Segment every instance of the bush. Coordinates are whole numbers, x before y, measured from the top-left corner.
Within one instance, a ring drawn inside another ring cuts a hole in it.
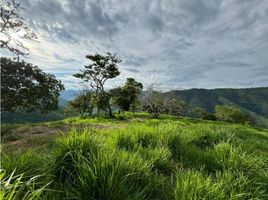
[[[198,107],[194,107],[193,110],[192,108],[188,114],[188,116],[195,118],[202,118],[200,119],[215,121],[217,119],[215,115],[206,111],[204,108]]]
[[[234,107],[236,106],[228,105],[216,105],[215,108],[215,116],[216,116],[218,120],[222,121],[231,122],[239,123],[243,123],[243,124],[249,121],[250,121],[249,116],[241,112],[240,108]]]

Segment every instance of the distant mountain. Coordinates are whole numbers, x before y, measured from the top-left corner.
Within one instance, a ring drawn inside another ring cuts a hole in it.
[[[205,108],[208,112],[214,112],[215,105],[220,104],[233,104],[239,107],[244,111],[248,113],[254,120],[257,125],[268,128],[268,87],[263,87],[259,88],[234,89],[198,89],[180,90],[176,90],[167,92],[167,94],[173,94],[178,98],[186,102],[190,108],[196,107],[196,106]]]
[[[59,105],[63,106],[66,105],[67,102],[72,100],[77,96],[79,92],[77,90],[69,89],[70,90],[65,90],[60,93],[59,101]]]
[[[70,90],[65,90],[60,93],[60,97],[68,101],[72,100],[78,95],[78,91],[77,90],[69,89]]]

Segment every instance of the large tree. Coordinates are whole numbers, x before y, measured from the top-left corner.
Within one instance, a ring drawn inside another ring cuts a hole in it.
[[[92,55],[88,55],[85,57],[91,61],[90,65],[86,65],[84,70],[79,70],[82,72],[74,74],[75,77],[83,79],[85,82],[89,84],[91,88],[95,91],[95,101],[99,103],[95,104],[97,105],[98,111],[101,109],[108,107],[109,111],[109,115],[112,116],[111,106],[110,105],[109,96],[106,92],[104,86],[104,85],[108,79],[112,79],[118,76],[120,73],[118,69],[118,64],[121,63],[121,59],[117,58],[116,55],[112,55],[111,53],[107,53],[106,55],[96,54]],[[106,105],[101,105],[105,103]]]
[[[138,98],[140,94],[143,87],[142,83],[137,82],[134,78],[127,78],[125,85],[123,87],[119,87],[115,88],[110,91],[111,95],[112,95],[114,104],[118,106],[122,111],[129,111],[131,107],[132,109],[132,111],[135,112],[136,107],[138,104]]]
[[[64,89],[64,87],[60,80],[57,80],[54,75],[45,73],[37,67],[23,61],[15,61],[8,58],[3,58],[2,56],[1,61],[1,111],[14,111],[22,109],[28,111],[39,110],[42,112],[44,112],[52,110],[57,109],[58,103],[59,92]]]
[[[130,100],[130,108],[131,108],[133,113],[135,112],[136,108],[139,103],[138,99],[140,95],[143,88],[143,84],[139,82],[138,82],[133,78],[127,78],[127,80],[125,84],[124,88],[128,91]]]
[[[152,117],[157,118],[163,113],[167,110],[168,102],[168,97],[164,96],[161,92],[157,90],[152,86],[150,86],[145,93],[142,99],[142,105],[143,109],[149,113]]]
[[[0,21],[1,25],[0,38],[0,48],[5,49],[14,54],[19,58],[19,56],[24,56],[29,54],[29,49],[25,46],[24,42],[27,41],[32,40],[36,40],[37,38],[36,34],[26,25],[23,19],[20,15],[21,10],[23,10],[20,3],[14,0],[7,0],[2,2],[0,5]]]

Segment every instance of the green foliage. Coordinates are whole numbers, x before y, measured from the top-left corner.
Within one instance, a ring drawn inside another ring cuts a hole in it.
[[[267,102],[268,96],[268,87],[261,87],[257,88],[232,89],[195,89],[183,90],[171,91],[164,94],[168,95],[171,93],[176,97],[186,102],[189,110],[193,109],[195,107],[199,107],[203,108],[210,113],[213,113],[216,105],[227,104],[232,104],[240,108],[244,112],[250,116],[253,120],[254,125],[261,127],[268,128],[268,100]]]
[[[124,111],[128,111],[130,108],[130,104],[131,104],[130,102],[129,93],[125,88],[121,87],[117,87],[117,88],[112,89],[111,88],[110,93],[112,97],[113,105],[118,106],[120,111],[122,110],[124,113]]]
[[[241,111],[239,108],[231,105],[216,105],[215,108],[215,114],[217,118],[218,119],[222,121],[231,122],[241,123],[245,123],[249,121],[249,117],[243,113]]]
[[[14,61],[8,58],[1,57],[1,110],[6,111],[16,111],[22,109],[28,111],[39,110],[43,112],[54,110],[58,108],[58,102],[59,92],[65,89],[60,80],[57,80],[54,75],[45,73],[41,71],[38,67],[23,61]]]
[[[75,110],[82,116],[87,113],[87,114],[91,115],[94,107],[93,100],[93,94],[89,92],[82,94],[76,97],[73,101],[69,102],[71,109]]]
[[[84,80],[84,82],[88,83],[91,88],[95,93],[95,105],[96,105],[98,109],[98,114],[100,110],[104,110],[109,109],[109,116],[112,117],[112,112],[110,104],[110,100],[111,96],[106,92],[105,91],[104,85],[108,79],[112,79],[116,77],[120,74],[117,64],[121,63],[121,60],[114,55],[110,54],[112,53],[106,53],[108,54],[104,56],[99,54],[91,55],[87,55],[86,58],[88,58],[92,63],[86,66],[85,65],[85,70],[81,70],[82,72],[83,73],[78,73],[73,75],[77,78],[80,78]]]
[[[127,80],[124,86],[122,87],[118,87],[111,90],[110,91],[111,94],[113,98],[113,101],[114,105],[118,106],[122,111],[129,111],[131,107],[131,109],[133,112],[134,113],[138,104],[139,104],[138,99],[139,96],[143,87],[143,85],[132,78],[127,78]]]
[[[98,93],[100,91],[104,92],[104,86],[105,82],[109,79],[112,79],[118,76],[120,73],[118,69],[117,64],[121,63],[121,60],[114,55],[110,54],[112,53],[107,53],[107,55],[102,55],[98,54],[92,55],[87,55],[86,58],[90,60],[92,63],[86,66],[85,65],[85,70],[80,70],[83,72],[81,73],[74,74],[75,77],[83,79],[85,82],[89,82],[90,83],[90,87]]]
[[[111,97],[109,93],[102,91],[104,92],[100,92],[94,96],[95,105],[97,106],[98,110],[102,110],[106,111],[108,108],[110,111],[110,116],[111,118],[111,114],[110,99]]]
[[[195,107],[191,109],[188,114],[190,117],[199,118],[206,120],[210,120],[215,121],[217,119],[215,115],[206,111],[204,108],[199,107]]]

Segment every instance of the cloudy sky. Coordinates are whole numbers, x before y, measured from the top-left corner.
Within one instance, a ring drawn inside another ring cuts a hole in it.
[[[125,0],[21,0],[22,5],[25,9],[23,13],[26,23],[38,34],[39,43],[26,43],[30,50],[30,56],[26,59],[48,72],[53,73],[65,83],[68,88],[75,88],[78,80],[71,75],[84,67],[87,62],[85,55],[95,53],[101,53],[110,52],[115,53],[124,60],[119,66],[121,75],[108,84],[117,85],[123,82],[126,77],[133,77],[146,85],[153,83],[169,89],[186,88],[253,87],[268,86],[268,0],[262,0],[139,0],[133,1]]]

